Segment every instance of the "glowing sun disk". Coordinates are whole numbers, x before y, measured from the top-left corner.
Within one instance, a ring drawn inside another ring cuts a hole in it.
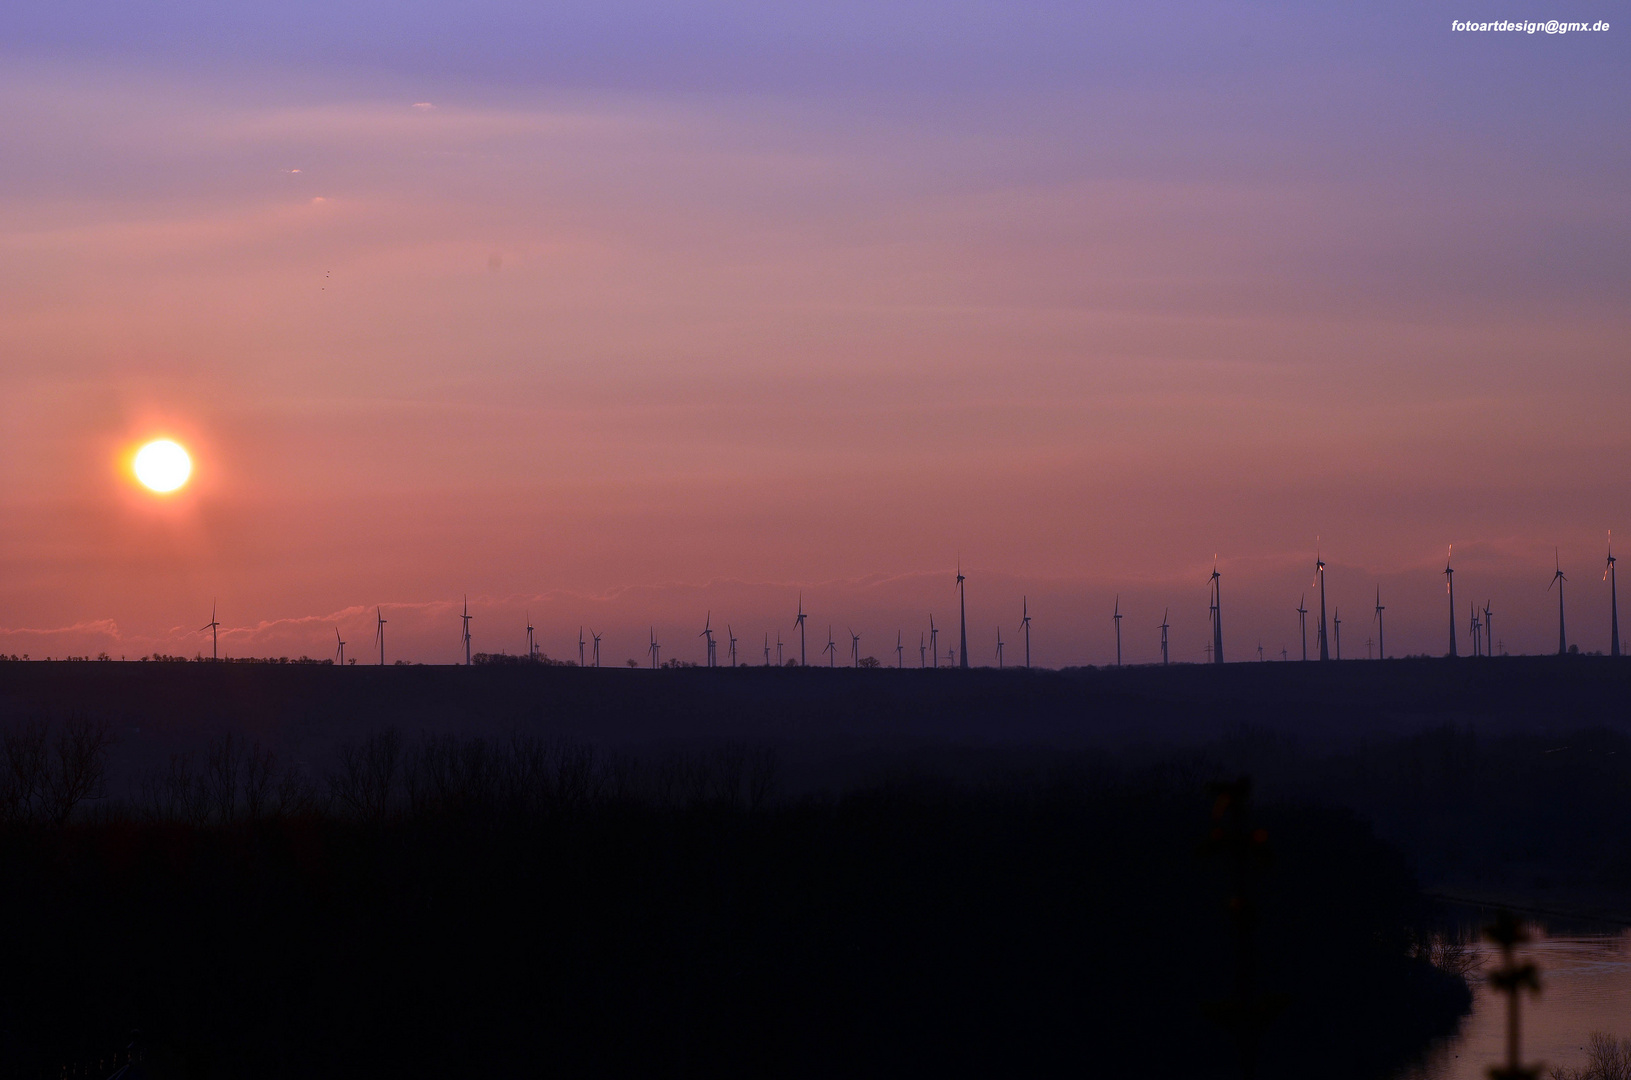
[[[159,440],[143,445],[134,458],[134,470],[139,482],[156,492],[171,492],[182,486],[190,476],[192,462],[184,448],[171,440]]]

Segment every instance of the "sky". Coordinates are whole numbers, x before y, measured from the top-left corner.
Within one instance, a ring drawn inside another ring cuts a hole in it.
[[[792,621],[802,595],[812,663],[826,643],[911,666],[933,613],[942,653],[955,644],[957,565],[968,575],[969,661],[1022,660],[1021,605],[1032,615],[1032,661],[1051,666],[1114,662],[1117,602],[1127,662],[1155,661],[1165,611],[1175,660],[1205,659],[1209,573],[1220,567],[1228,660],[1300,656],[1296,608],[1322,552],[1347,657],[1365,657],[1379,589],[1389,654],[1446,651],[1445,553],[1453,543],[1457,605],[1489,603],[1507,652],[1556,650],[1555,557],[1564,571],[1570,642],[1608,648],[1607,532],[1631,533],[1631,56],[1631,16],[1620,3],[1562,13],[1487,3],[1391,3],[1312,11],[1298,4],[867,3],[20,3],[0,13],[0,651],[37,656],[207,654],[213,603],[229,655],[332,656],[337,629],[352,656],[375,660],[375,612],[386,617],[388,660],[462,660],[458,614],[467,596],[475,650],[522,652],[529,618],[547,654],[576,659],[580,625],[603,634],[603,663],[703,657],[704,619],[739,636],[741,662],[763,662],[765,636],[798,651]],[[197,466],[187,487],[161,498],[134,483],[130,454],[158,436],[183,442]],[[1461,33],[1452,19],[1608,19],[1596,34]]]

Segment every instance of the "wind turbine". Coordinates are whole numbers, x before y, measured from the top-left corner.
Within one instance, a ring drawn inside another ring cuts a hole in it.
[[[960,602],[960,627],[959,666],[964,669],[968,668],[966,628],[966,605],[965,576],[961,574],[959,558],[956,579]]]
[[[1299,606],[1296,610],[1299,615],[1299,621],[1302,651],[1302,660],[1307,662],[1306,619],[1309,610],[1305,608],[1306,593],[1299,599]]]
[[[1260,639],[1257,649],[1260,663],[1264,661],[1264,650]]]
[[[1386,659],[1383,614],[1385,606],[1380,604],[1379,585],[1377,589],[1375,609],[1375,619],[1377,627],[1377,646],[1379,659]]]
[[[462,617],[462,641],[466,657],[466,666],[471,665],[471,637],[469,627],[469,623],[472,617],[468,613],[467,596],[464,601],[464,607]]]
[[[1610,529],[1608,551],[1604,577],[1611,585],[1611,626],[1610,657],[1617,657],[1621,656],[1617,612],[1617,577],[1615,569],[1616,560],[1612,554],[1611,533]]]
[[[939,657],[937,643],[937,629],[935,626],[932,613],[929,614],[929,634],[930,650],[935,660],[934,667],[938,668]]]
[[[858,668],[859,664],[859,645],[860,635],[849,629],[850,636],[852,637],[852,666]]]
[[[924,634],[920,630],[920,669],[926,667],[926,654],[928,647],[925,643]]]
[[[801,640],[801,650],[800,667],[806,666],[805,631],[806,614],[802,610],[802,593],[799,594],[798,613],[795,625],[800,630]],[[778,636],[778,645],[780,640]]]
[[[1317,545],[1316,564],[1316,576],[1320,591],[1320,618],[1317,634],[1319,657],[1321,661],[1330,660],[1326,629],[1326,612],[1325,565]]]
[[[902,639],[902,633],[898,629],[897,634],[897,670],[903,669],[904,646]]]
[[[997,629],[996,657],[1000,671],[1003,667],[1003,653],[1004,643],[1002,639],[1000,625]]]
[[[727,624],[728,643],[728,647],[730,666],[734,668],[737,666],[737,640],[731,628],[730,624]]]
[[[768,632],[766,632],[764,636],[764,652],[765,666],[770,666],[770,644],[768,638]]]
[[[344,650],[345,642],[340,638],[340,634],[336,626],[335,630],[337,641],[337,662],[339,666],[344,666]]]
[[[579,664],[580,668],[585,666],[585,647],[584,628],[580,623],[580,633],[578,641],[579,655]],[[529,621],[529,638],[530,640],[531,628]]]
[[[776,645],[777,668],[783,667],[783,643],[778,630],[778,637]]]
[[[1561,570],[1556,548],[1554,552],[1556,567],[1553,579],[1548,586],[1549,592],[1553,583],[1557,586],[1559,603],[1559,655],[1566,655],[1567,651],[1564,619],[1563,584],[1567,579]]]
[[[592,655],[593,667],[598,669],[601,665],[600,660],[600,649],[601,635],[594,632],[591,628],[590,632],[592,641]]]
[[[1028,671],[1031,667],[1030,644],[1030,629],[1031,619],[1028,613],[1028,598],[1022,597],[1022,619],[1021,624],[1025,638],[1025,666]]]
[[[1335,635],[1335,660],[1341,660],[1340,639],[1340,608],[1334,610],[1333,624]]]
[[[829,637],[827,645],[822,651],[829,654],[829,667],[835,667],[836,646],[832,636],[832,628],[829,624]]]
[[[200,633],[206,630],[210,630],[212,634],[212,660],[218,660],[218,629],[220,625],[216,615],[216,603],[212,599],[212,620],[199,629]]]
[[[388,621],[383,619],[381,607],[377,606],[376,611],[377,620],[376,629],[376,640],[379,647],[380,656],[379,665],[384,667],[385,661],[385,651],[384,628]]]
[[[1123,617],[1119,610],[1119,594],[1117,594],[1115,601],[1115,605],[1113,617],[1116,635],[1116,666],[1121,666],[1122,661],[1121,638],[1121,620]]]
[[[1494,641],[1492,631],[1492,613],[1487,599],[1483,611],[1484,617],[1483,621],[1486,641],[1485,646],[1485,655],[1491,657],[1495,655],[1493,647]]]
[[[1455,611],[1453,588],[1453,571],[1450,560],[1450,556],[1453,551],[1453,543],[1447,550],[1447,561],[1444,573],[1446,578],[1450,609],[1450,643],[1449,656],[1454,659],[1458,654],[1456,638]]]
[[[1217,567],[1217,558],[1215,554],[1214,567],[1211,577],[1212,605],[1212,639],[1210,657],[1210,662],[1220,664],[1224,662],[1223,656],[1221,626],[1221,576]]]
[[[1163,621],[1159,628],[1161,632],[1161,648],[1162,664],[1167,665],[1169,661],[1168,648],[1168,637],[1169,625],[1168,621],[1169,609],[1164,609],[1163,617]]]
[[[654,633],[654,627],[650,629],[650,642],[648,648],[648,652],[650,656],[652,668],[657,669],[659,665],[659,645]]]
[[[706,666],[710,668],[715,667],[715,644],[711,627],[711,611],[709,611],[705,623],[705,629],[697,636],[706,638]]]
[[[1474,646],[1474,657],[1480,656],[1480,649],[1482,641],[1481,626],[1478,616],[1478,612],[1475,603],[1469,601],[1469,628]]]
[[[530,621],[530,611],[527,615],[526,625],[528,656],[529,661],[536,661],[538,652],[534,625]],[[582,647],[582,630],[580,626],[580,667],[583,666]]]

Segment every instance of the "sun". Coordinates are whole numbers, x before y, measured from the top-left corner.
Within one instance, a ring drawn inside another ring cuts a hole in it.
[[[163,493],[172,492],[184,485],[190,476],[192,465],[189,455],[183,447],[171,440],[157,440],[144,445],[137,453],[134,460],[134,471],[139,481],[153,491]]]

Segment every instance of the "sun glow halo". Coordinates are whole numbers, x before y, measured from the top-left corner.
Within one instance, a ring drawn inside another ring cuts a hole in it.
[[[157,440],[144,445],[136,454],[133,465],[136,476],[141,483],[155,492],[166,493],[174,491],[187,482],[191,472],[191,461],[185,449],[171,440]]]

